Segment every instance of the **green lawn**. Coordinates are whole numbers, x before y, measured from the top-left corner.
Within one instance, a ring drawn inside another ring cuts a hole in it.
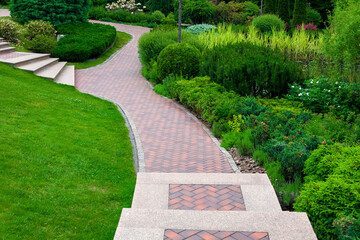
[[[75,65],[76,70],[77,69],[81,69],[93,67],[102,63],[107,60],[107,59],[131,40],[132,36],[126,33],[122,32],[117,32],[115,44],[107,51],[101,56],[97,59],[84,62],[79,62],[73,63],[69,62],[68,65]]]
[[[113,104],[79,92],[72,87],[60,85],[6,65],[0,63],[0,214],[0,239],[113,239],[122,208],[131,206],[136,177],[133,165],[132,149],[124,119]]]

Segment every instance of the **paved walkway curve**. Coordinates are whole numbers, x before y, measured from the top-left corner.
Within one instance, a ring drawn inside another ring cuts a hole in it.
[[[141,74],[141,65],[138,54],[138,41],[141,35],[150,31],[150,29],[141,27],[112,23],[102,23],[114,26],[117,30],[131,34],[133,37],[132,41],[126,46],[114,57],[106,63],[96,67],[76,71],[76,88],[80,91],[104,97],[111,100],[119,103],[127,110],[135,124],[143,146],[146,172],[208,172],[229,173],[233,171],[226,157],[198,123],[193,120],[190,116],[170,100],[156,94]]]

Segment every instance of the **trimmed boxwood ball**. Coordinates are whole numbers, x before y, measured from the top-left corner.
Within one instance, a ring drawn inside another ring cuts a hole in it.
[[[259,29],[262,32],[268,32],[272,31],[273,27],[276,30],[283,30],[285,26],[284,21],[283,21],[278,17],[275,15],[270,14],[266,14],[255,18],[252,23],[252,25]]]
[[[200,51],[192,45],[185,43],[177,43],[175,44],[171,44],[161,51],[158,57],[158,73],[161,80],[172,74],[176,75],[180,75],[188,77],[193,77],[198,75],[200,67]]]

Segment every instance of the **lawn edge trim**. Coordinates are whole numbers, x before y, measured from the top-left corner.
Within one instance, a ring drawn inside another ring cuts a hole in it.
[[[83,93],[88,94],[107,101],[111,102],[117,106],[118,110],[122,115],[125,121],[125,124],[129,131],[129,137],[132,144],[134,163],[135,168],[136,172],[146,172],[145,169],[145,163],[143,147],[141,141],[140,136],[137,130],[136,126],[129,113],[121,104],[111,99],[101,96],[87,92],[83,92]]]

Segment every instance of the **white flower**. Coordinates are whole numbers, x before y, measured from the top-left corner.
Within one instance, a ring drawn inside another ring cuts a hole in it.
[[[299,87],[299,90],[301,90],[301,87]]]
[[[307,94],[308,97],[309,95],[309,93],[305,93]]]
[[[330,92],[330,90],[327,91]]]
[[[313,80],[309,83],[313,84]]]
[[[298,96],[302,96],[302,93],[299,93]]]
[[[294,86],[291,87],[294,88]]]
[[[338,82],[335,82],[335,84],[338,84]]]
[[[318,84],[320,82],[318,81],[315,83]]]
[[[341,88],[341,86],[338,87]]]

